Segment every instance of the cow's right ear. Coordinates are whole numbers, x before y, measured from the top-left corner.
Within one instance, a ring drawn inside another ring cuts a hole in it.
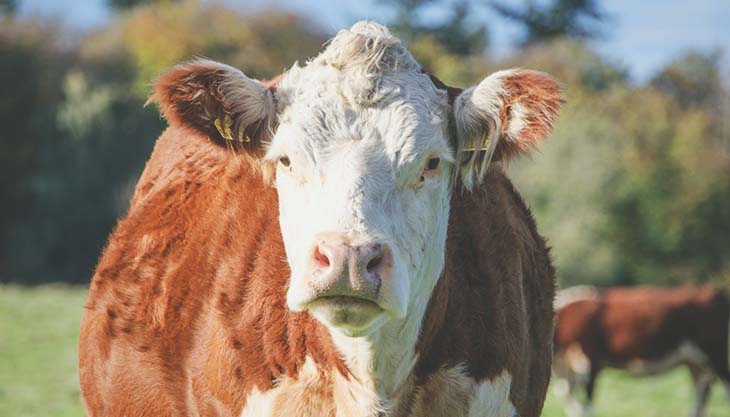
[[[260,81],[248,77],[239,70],[224,64],[202,59],[175,66],[159,77],[154,84],[154,90],[149,100],[158,104],[163,115],[171,125],[181,126],[204,134],[219,143],[238,144],[248,149],[257,149],[263,141],[269,140],[272,131],[276,110],[275,91]]]

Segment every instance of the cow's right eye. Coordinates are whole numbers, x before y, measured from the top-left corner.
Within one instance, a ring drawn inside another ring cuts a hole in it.
[[[289,167],[291,163],[289,158],[287,156],[283,156],[279,158],[279,163],[285,167]]]

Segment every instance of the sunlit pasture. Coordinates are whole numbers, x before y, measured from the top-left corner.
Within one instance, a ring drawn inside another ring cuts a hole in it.
[[[41,416],[66,417],[83,415],[77,376],[77,339],[86,293],[86,287],[49,285],[37,287],[0,286],[0,417],[36,417]],[[628,377],[617,371],[606,371],[600,378],[598,383],[595,417],[682,417],[689,414],[692,403],[692,393],[689,376],[684,370],[677,370],[669,374],[659,377],[637,379]],[[730,417],[730,402],[719,385],[712,392],[706,415],[710,417]],[[563,417],[562,404],[550,393],[542,416]]]

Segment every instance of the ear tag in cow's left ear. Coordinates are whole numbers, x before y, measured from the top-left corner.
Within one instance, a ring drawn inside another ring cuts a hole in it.
[[[472,152],[479,151],[487,151],[489,148],[490,140],[489,133],[487,132],[484,137],[481,147],[477,148],[476,147],[463,149],[465,150],[464,151]]]
[[[230,141],[234,140],[231,127],[232,127],[232,120],[228,114],[225,114],[223,121],[219,118],[214,121],[214,124],[220,135],[225,139]]]
[[[490,140],[489,133],[487,132],[484,137],[481,149],[479,150],[483,151],[487,151],[489,147],[490,143]]]

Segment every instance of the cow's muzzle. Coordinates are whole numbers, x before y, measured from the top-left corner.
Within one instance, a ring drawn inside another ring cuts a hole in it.
[[[319,319],[335,326],[352,327],[361,327],[366,325],[384,310],[379,303],[383,281],[390,279],[393,261],[392,253],[386,243],[374,242],[356,242],[345,235],[336,233],[324,233],[316,236],[315,243],[312,248],[305,274],[311,299],[304,306],[316,315]]]

